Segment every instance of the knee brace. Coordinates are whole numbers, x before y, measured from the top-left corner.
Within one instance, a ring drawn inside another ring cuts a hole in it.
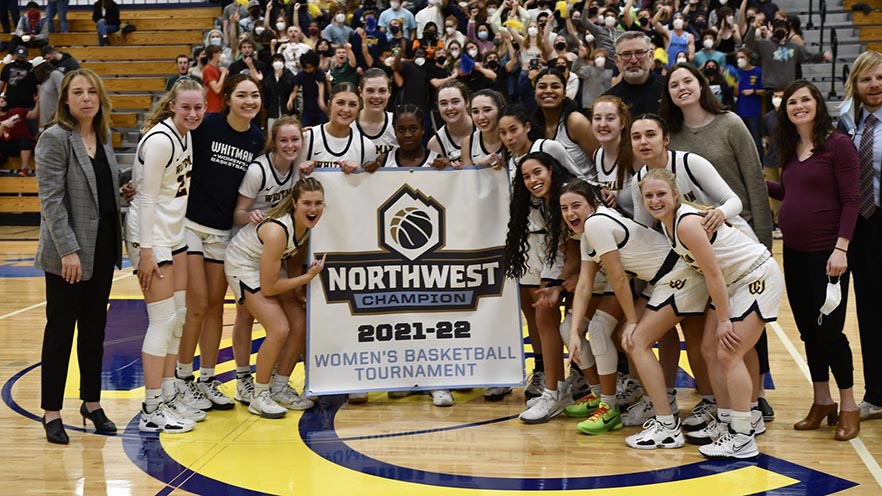
[[[144,339],[142,347],[142,351],[147,354],[161,357],[165,357],[169,349],[169,342],[174,332],[174,328],[176,321],[175,301],[172,297],[164,300],[147,304],[147,308],[149,323]]]
[[[617,319],[602,310],[597,310],[594,315],[589,324],[588,329],[589,338],[592,345],[592,350],[597,363],[598,374],[603,375],[612,374],[616,372],[618,361],[617,351],[611,337],[618,323]]]

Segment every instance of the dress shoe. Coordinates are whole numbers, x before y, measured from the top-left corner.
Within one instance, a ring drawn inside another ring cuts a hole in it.
[[[44,418],[42,423],[46,433],[46,437],[48,442],[56,444],[61,444],[65,445],[69,444],[69,438],[65,430],[61,419],[55,419],[47,423],[46,423]]]
[[[109,434],[117,434],[117,427],[112,421],[107,418],[102,408],[99,408],[89,413],[84,401],[81,406],[80,411],[83,418],[83,424],[85,428],[87,418],[93,422],[96,433]]]
[[[813,403],[807,416],[802,420],[794,424],[794,429],[799,430],[814,430],[819,428],[822,421],[826,416],[828,425],[832,426],[836,424],[837,420],[838,405],[834,403],[827,405],[821,405]]]
[[[839,417],[836,431],[834,439],[841,441],[846,441],[854,438],[860,433],[860,422],[859,418],[860,414],[860,409],[851,411],[841,410],[839,413]]]

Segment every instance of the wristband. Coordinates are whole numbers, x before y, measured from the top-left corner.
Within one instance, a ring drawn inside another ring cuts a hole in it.
[[[847,250],[839,247],[835,245],[834,250],[837,250],[842,251],[842,252],[847,254]]]

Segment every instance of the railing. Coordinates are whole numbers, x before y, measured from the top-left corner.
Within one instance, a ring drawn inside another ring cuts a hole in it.
[[[831,40],[831,84],[828,96],[831,99],[836,97],[835,82],[836,84],[836,63],[838,52],[838,37],[835,28],[831,28],[830,34]],[[846,80],[843,78],[843,87]],[[844,65],[847,67],[848,63]]]
[[[812,20],[813,16],[813,5],[814,1],[813,0],[809,0],[808,19],[807,23],[806,24],[806,29],[813,29],[814,25]]]
[[[819,51],[824,52],[824,31],[827,11],[826,0],[820,0],[820,32],[819,47]]]

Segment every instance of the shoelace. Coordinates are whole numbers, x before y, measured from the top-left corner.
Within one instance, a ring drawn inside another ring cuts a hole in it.
[[[694,407],[692,411],[692,415],[697,417],[705,414],[709,414],[712,409],[712,404],[708,403],[700,403]]]
[[[592,421],[596,421],[601,419],[610,411],[610,407],[602,401],[596,411],[588,419]]]
[[[219,380],[213,377],[212,377],[206,382],[212,394],[219,396],[224,395],[219,391],[219,387],[221,384]]]
[[[593,390],[592,392],[585,396],[577,400],[574,404],[575,405],[579,405],[587,403],[589,403],[592,401],[596,401],[597,397],[594,393]]]
[[[731,441],[734,439],[734,435],[730,432],[727,431],[715,441],[714,442],[713,444],[717,446],[722,446]]]
[[[644,422],[643,427],[644,430],[655,430],[657,431],[663,429],[663,425],[657,419],[653,417]]]
[[[205,399],[205,395],[197,385],[194,380],[190,380],[192,381],[187,381],[187,390],[190,396],[194,399],[198,401],[199,400]]]

